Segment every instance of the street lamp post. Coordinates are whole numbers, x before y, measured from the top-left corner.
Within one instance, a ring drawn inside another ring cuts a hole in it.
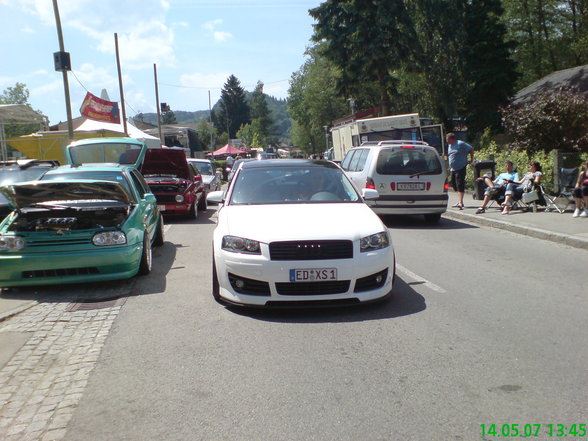
[[[327,125],[323,126],[323,127],[325,131],[325,146],[326,146],[325,150],[325,154],[328,152],[329,148],[328,130],[328,126]]]

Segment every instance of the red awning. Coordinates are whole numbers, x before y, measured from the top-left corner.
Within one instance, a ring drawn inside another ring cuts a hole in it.
[[[226,144],[226,145],[215,151],[212,154],[216,156],[219,155],[240,154],[244,154],[247,152],[238,149],[229,144]]]

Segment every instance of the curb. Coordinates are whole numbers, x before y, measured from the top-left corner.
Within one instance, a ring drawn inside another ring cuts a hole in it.
[[[448,210],[443,215],[443,217],[457,221],[500,229],[540,239],[563,244],[574,247],[588,250],[588,239],[554,232],[547,230],[532,227],[517,225],[503,221],[494,219],[490,219],[471,214],[459,213],[459,214]]]
[[[1,322],[28,309],[36,305],[40,302],[36,301],[32,301],[29,303],[9,311],[0,314],[0,322]]]

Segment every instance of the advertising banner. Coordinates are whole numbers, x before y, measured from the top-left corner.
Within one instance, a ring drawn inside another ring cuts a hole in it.
[[[117,102],[112,102],[104,100],[88,92],[84,100],[80,109],[81,115],[90,119],[112,123],[120,124],[120,120],[118,104]]]

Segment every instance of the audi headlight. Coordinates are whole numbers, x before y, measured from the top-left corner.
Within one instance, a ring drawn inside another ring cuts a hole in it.
[[[94,235],[92,241],[95,246],[100,246],[123,245],[127,243],[126,236],[124,232],[120,231],[110,231],[98,233]]]
[[[0,236],[0,251],[18,251],[24,248],[25,242],[23,238],[16,236]]]
[[[176,202],[180,202],[178,203],[184,202],[184,196],[182,195],[176,195],[175,198]]]
[[[260,248],[260,244],[258,241],[232,236],[224,236],[222,240],[222,249],[233,252],[243,253],[250,254],[261,254]]]
[[[389,238],[387,232],[381,232],[360,239],[360,252],[366,252],[381,249],[389,246]]]

